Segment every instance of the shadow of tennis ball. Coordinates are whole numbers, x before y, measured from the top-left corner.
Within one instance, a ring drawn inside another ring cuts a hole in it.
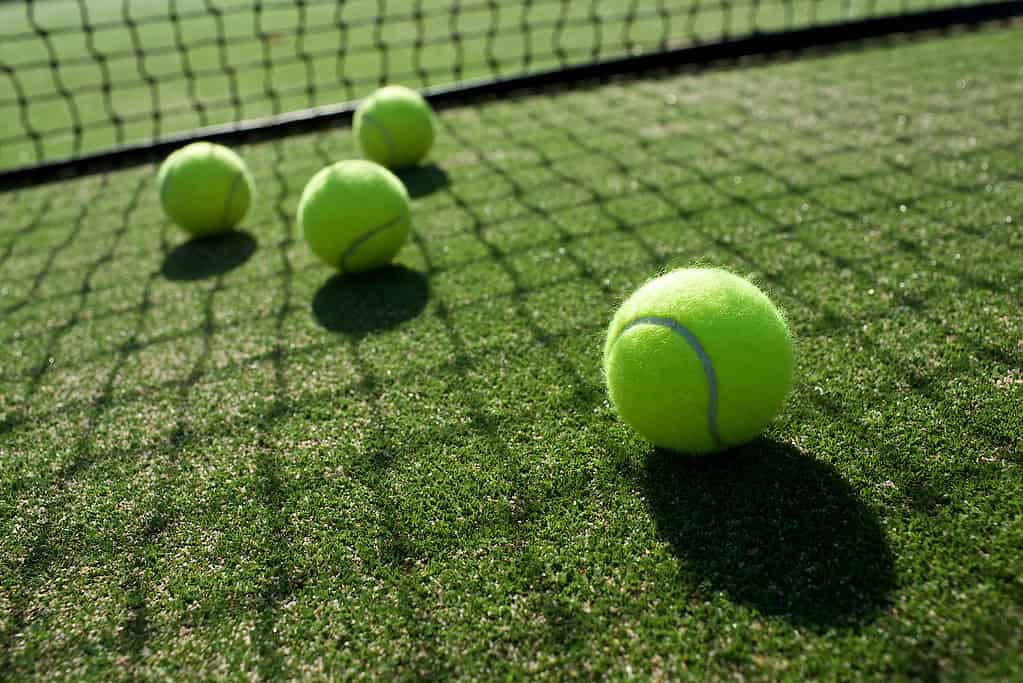
[[[394,170],[396,174],[405,186],[411,198],[415,199],[426,196],[450,184],[449,176],[443,169],[434,164],[433,163]]]
[[[249,233],[242,231],[231,231],[226,233],[209,237],[192,239],[179,245],[166,255],[160,272],[168,279],[175,281],[192,281],[204,279],[224,274],[242,265],[250,258],[257,248],[257,242]]]
[[[730,599],[756,608],[761,614],[779,616],[795,624],[818,628],[855,625],[871,619],[888,605],[895,582],[893,557],[876,516],[832,466],[800,452],[789,445],[762,438],[748,445],[713,456],[689,457],[656,449],[647,462],[644,485],[647,501],[659,533],[685,565],[687,580],[706,584],[714,591],[723,591]]]
[[[315,294],[312,304],[313,315],[320,325],[329,331],[355,335],[360,335],[392,328],[419,315],[425,307],[429,294],[428,281],[423,274],[401,266],[393,265],[363,273],[332,276]]]

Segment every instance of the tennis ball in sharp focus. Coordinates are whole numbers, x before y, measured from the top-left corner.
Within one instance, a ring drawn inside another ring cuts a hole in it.
[[[320,170],[306,185],[298,205],[298,224],[312,251],[325,262],[343,272],[361,272],[381,266],[391,261],[407,239],[410,229],[410,213],[409,196],[402,182],[392,173],[380,165],[365,160],[345,160]]]
[[[353,129],[365,157],[390,168],[400,168],[413,165],[426,156],[434,141],[434,115],[428,103],[418,92],[402,86],[385,86],[361,102],[354,115]]]
[[[611,322],[604,350],[604,370],[611,400],[622,419],[656,446],[686,453],[711,453],[747,442],[759,435],[780,409],[791,386],[793,359],[792,343],[785,320],[766,295],[751,282],[724,270],[713,268],[690,268],[673,271],[644,284],[622,304]]]
[[[194,236],[203,237],[226,232],[239,223],[246,213],[254,194],[254,182],[245,162],[235,152],[221,145],[197,141],[171,153],[159,168],[158,181],[161,203],[165,212],[175,223]]]

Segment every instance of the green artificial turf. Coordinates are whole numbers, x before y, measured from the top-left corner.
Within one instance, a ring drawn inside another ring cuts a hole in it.
[[[646,0],[612,1],[527,0],[392,0],[302,1],[178,0],[166,2],[114,0],[24,0],[0,3],[0,121],[0,170],[102,150],[117,144],[150,140],[204,126],[260,117],[362,98],[385,81],[418,87],[451,83],[473,78],[510,75],[748,34],[982,2],[978,0],[739,0],[724,2]]]
[[[1023,473],[1020,468],[1023,403],[1023,69],[1018,57],[1023,28],[1005,29],[817,56],[523,95],[443,112],[433,163],[403,176],[414,196],[414,235],[392,269],[356,278],[331,277],[295,234],[293,215],[303,185],[322,165],[355,153],[347,128],[240,147],[255,175],[260,195],[237,235],[192,244],[160,214],[153,165],[0,194],[0,677],[87,681],[317,678],[625,678],[787,680],[866,678],[1004,680],[1023,678]],[[615,419],[599,376],[602,334],[617,304],[645,279],[667,268],[696,263],[721,265],[754,277],[786,312],[797,340],[796,383],[786,408],[760,441],[720,456],[698,460],[655,451]]]

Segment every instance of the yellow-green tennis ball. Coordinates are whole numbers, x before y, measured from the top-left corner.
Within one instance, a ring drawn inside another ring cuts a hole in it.
[[[247,212],[255,192],[253,179],[244,161],[235,152],[224,146],[207,142],[196,142],[181,148],[170,154],[160,167],[158,178],[161,206],[172,221],[194,236],[203,237],[226,232],[239,223]]]
[[[354,115],[353,129],[365,157],[389,168],[400,168],[414,165],[427,155],[434,141],[434,115],[427,101],[417,92],[406,87],[393,85],[381,88],[361,102]]]
[[[312,251],[325,262],[343,272],[361,272],[388,264],[405,242],[410,230],[410,211],[409,196],[403,184],[394,174],[378,164],[362,160],[345,160],[320,170],[306,185],[298,205],[298,224]]]
[[[612,403],[623,420],[656,446],[687,453],[710,453],[748,442],[760,434],[780,409],[791,386],[793,350],[786,322],[768,297],[751,282],[724,270],[712,268],[690,268],[673,271],[644,284],[621,305],[610,325],[604,351],[604,371]]]

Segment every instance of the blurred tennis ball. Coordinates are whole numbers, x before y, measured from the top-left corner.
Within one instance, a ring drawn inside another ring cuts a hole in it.
[[[353,130],[365,157],[389,168],[401,168],[414,165],[427,155],[434,141],[434,115],[427,101],[417,92],[406,87],[393,85],[381,88],[361,102],[354,115]]]
[[[345,160],[320,170],[306,185],[298,205],[298,224],[312,251],[327,264],[343,272],[361,272],[381,266],[391,261],[407,239],[410,229],[410,206],[408,194],[403,184],[392,172],[373,162],[361,160]]]
[[[792,384],[793,348],[786,322],[769,298],[752,283],[723,269],[689,268],[673,271],[644,284],[622,304],[611,322],[605,345],[604,370],[611,400],[622,419],[656,446],[688,453],[710,453],[745,443],[758,436],[779,411]]]
[[[181,148],[170,154],[160,167],[157,180],[162,208],[172,221],[194,236],[203,237],[226,232],[239,223],[245,215],[255,194],[253,179],[243,159],[227,147],[207,142],[196,142]]]

